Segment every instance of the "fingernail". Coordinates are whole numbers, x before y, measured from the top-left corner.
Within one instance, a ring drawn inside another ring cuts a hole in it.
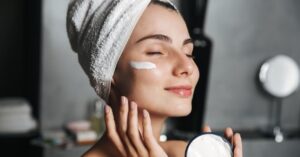
[[[108,105],[105,105],[104,107],[106,115],[107,114],[110,112],[110,109]]]
[[[124,96],[122,96],[121,99],[121,106],[125,107],[125,105],[128,105],[126,101],[126,97]]]
[[[133,102],[130,103],[130,108],[131,110],[135,110],[136,108],[136,104]]]
[[[144,108],[143,110],[143,117],[146,118],[150,115],[148,113]]]
[[[121,96],[121,102],[122,104],[125,103],[126,99],[124,96]]]

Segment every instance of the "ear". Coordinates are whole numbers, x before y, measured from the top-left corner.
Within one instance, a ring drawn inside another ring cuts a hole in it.
[[[116,84],[116,75],[114,74],[111,81],[111,88],[115,88]]]
[[[113,76],[111,83],[112,88],[114,85],[115,87],[115,78]]]
[[[111,82],[111,88],[116,88],[117,85],[120,80],[121,76],[120,78],[120,74],[118,70],[118,66],[116,66],[116,68],[113,74]]]
[[[114,74],[111,81],[111,93],[116,94],[117,94],[118,91],[116,82],[116,78],[115,74]]]
[[[109,95],[110,102],[113,104],[111,104],[114,109],[115,106],[113,105],[118,104],[119,104],[118,99],[119,101],[120,94],[117,87],[116,82],[115,75],[114,75],[111,81],[111,85],[110,96]]]
[[[121,96],[120,94],[119,87],[120,89],[119,84],[121,80],[121,78],[117,70],[118,69],[116,69],[112,77],[111,82],[111,89],[110,93],[111,91],[110,95],[111,94],[117,97],[117,98]]]

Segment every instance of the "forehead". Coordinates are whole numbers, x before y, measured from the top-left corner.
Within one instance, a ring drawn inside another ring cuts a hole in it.
[[[142,15],[133,31],[129,42],[133,42],[133,40],[136,40],[146,35],[153,34],[163,34],[167,35],[171,37],[182,38],[180,37],[185,38],[189,37],[188,31],[185,23],[183,19],[179,13],[173,10],[154,4],[150,4],[146,9]]]

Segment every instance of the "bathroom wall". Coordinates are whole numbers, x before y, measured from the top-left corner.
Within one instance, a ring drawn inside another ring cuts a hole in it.
[[[256,83],[255,79],[258,68],[262,61],[273,55],[280,54],[286,54],[293,58],[300,64],[300,1],[294,0],[229,0],[224,1],[216,0],[209,0],[206,26],[206,32],[213,40],[214,44],[210,74],[205,120],[212,128],[219,129],[229,126],[239,129],[251,129],[264,128],[270,123],[269,116],[272,100],[261,92]],[[300,91],[283,100],[282,117],[283,125],[285,129],[294,129],[300,127]]]

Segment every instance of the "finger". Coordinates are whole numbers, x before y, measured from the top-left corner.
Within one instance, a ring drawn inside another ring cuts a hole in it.
[[[127,125],[128,113],[128,99],[126,97],[122,96],[121,99],[121,101],[119,113],[119,129],[118,127],[120,134],[122,134],[126,133],[127,129]]]
[[[134,147],[132,145],[128,137],[127,136],[128,115],[128,99],[126,97],[122,96],[121,99],[120,109],[119,116],[119,126],[118,131],[122,141],[123,141],[124,144],[127,152],[130,156],[136,156],[136,152]]]
[[[233,143],[233,138],[232,138],[234,133],[233,132],[232,128],[226,128],[224,132],[224,136],[231,142],[232,145]]]
[[[147,110],[143,110],[143,133],[144,141],[148,150],[151,151],[155,151],[154,148],[154,147],[158,145],[158,144],[153,134],[153,132],[151,122],[150,116]]]
[[[235,133],[237,134],[234,134],[233,138],[234,152],[234,157],[241,157],[243,156],[242,145],[242,141],[241,137],[239,133]]]
[[[120,152],[122,156],[126,156],[126,153],[125,148],[124,148],[120,138],[117,133],[115,123],[114,116],[113,116],[111,108],[107,105],[105,105],[105,117],[106,131],[107,136],[113,143],[119,151]]]
[[[206,123],[202,129],[202,132],[211,132],[211,129]]]
[[[158,143],[153,133],[151,121],[150,116],[147,110],[143,110],[143,132],[144,142],[148,150],[149,156],[154,156],[167,157],[167,155],[160,145]]]
[[[144,145],[140,137],[138,125],[138,114],[137,105],[135,102],[131,102],[130,104],[130,108],[128,118],[128,126],[127,135],[129,138],[131,142],[134,146],[138,154],[138,156],[147,156],[147,150]]]

